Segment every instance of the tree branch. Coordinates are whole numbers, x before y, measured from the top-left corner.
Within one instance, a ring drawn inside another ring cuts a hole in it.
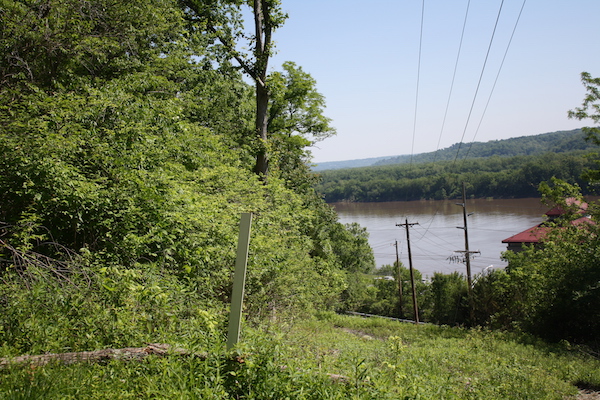
[[[235,48],[218,33],[217,29],[210,25],[206,27],[209,31],[215,35],[221,44],[227,48],[228,52],[239,64],[246,73],[256,82],[263,87],[267,87],[265,83],[258,75],[239,55]]]

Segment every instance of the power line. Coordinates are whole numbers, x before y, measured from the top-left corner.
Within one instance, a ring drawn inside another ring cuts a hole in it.
[[[470,5],[470,0],[468,0],[462,30],[458,51],[455,63],[454,70],[447,101],[444,115],[439,136],[435,154],[433,162],[437,161],[436,160],[441,141],[442,136],[444,129],[449,107],[454,85],[460,57],[464,36]]]
[[[477,86],[465,125],[461,139],[459,143],[456,155],[454,161],[456,163],[466,132],[472,113],[474,106],[485,70],[495,35],[502,9],[503,8],[504,0],[502,0],[497,16],[496,20],[488,48]]]
[[[418,109],[419,88],[421,67],[421,58],[422,50],[423,34],[424,20],[425,4],[425,0],[422,0],[421,20],[420,29],[419,49],[418,56],[417,80],[416,85],[415,108],[413,124],[413,129],[411,149],[410,164],[408,164],[412,166],[412,162],[414,151],[415,138],[416,134],[416,129]]]
[[[504,54],[502,61],[499,68],[493,85],[491,90],[479,123],[469,147],[463,159],[463,164],[467,158],[470,151],[481,126],[483,120],[488,107],[502,69],[507,55],[515,33],[517,27],[525,5],[526,0],[524,0],[519,13],[516,21],[511,35]]]

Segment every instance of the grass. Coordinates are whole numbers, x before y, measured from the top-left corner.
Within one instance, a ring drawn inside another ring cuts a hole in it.
[[[53,365],[42,367],[15,367],[0,372],[0,397],[10,399],[320,399],[564,399],[577,393],[577,384],[600,387],[600,361],[566,343],[550,345],[531,338],[502,333],[423,325],[419,326],[382,319],[372,319],[324,314],[319,318],[293,323],[285,323],[258,328],[244,328],[244,340],[235,351],[236,357],[226,356],[220,341],[208,349],[209,357],[205,360],[189,357],[149,358],[142,362],[115,361],[103,364]]]
[[[575,383],[587,382],[597,386],[600,381],[600,362],[575,351],[566,344],[552,346],[526,338],[518,338],[509,334],[424,325],[417,326],[380,319],[359,319],[352,317],[334,316],[329,322],[315,321],[289,334],[289,342],[293,343],[302,360],[313,359],[316,367],[320,369],[349,375],[350,381],[357,385],[370,385],[378,390],[378,398],[439,399],[560,399],[576,393]]]

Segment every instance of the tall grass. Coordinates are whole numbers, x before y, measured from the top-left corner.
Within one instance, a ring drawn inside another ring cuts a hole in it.
[[[425,325],[417,326],[380,319],[366,319],[325,314],[322,318],[287,324],[283,323],[256,328],[245,327],[242,341],[232,354],[225,354],[222,338],[215,337],[208,349],[208,358],[172,356],[161,358],[148,358],[140,362],[113,361],[104,364],[52,365],[41,367],[15,366],[0,372],[0,397],[10,399],[310,399],[563,399],[576,393],[576,383],[600,387],[600,361],[567,344],[552,345],[511,334]]]

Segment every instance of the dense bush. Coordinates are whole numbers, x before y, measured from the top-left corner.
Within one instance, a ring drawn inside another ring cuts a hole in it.
[[[483,317],[482,322],[498,328],[517,328],[551,340],[596,341],[600,338],[598,334],[600,327],[600,296],[598,289],[600,274],[597,267],[600,261],[597,227],[589,227],[588,229],[566,228],[557,232],[553,238],[545,241],[543,250],[531,248],[519,253],[505,253],[510,265],[506,270],[497,271],[480,279],[475,287],[480,318]]]
[[[463,324],[469,320],[468,286],[465,277],[456,271],[450,274],[435,273],[431,279],[430,286],[431,305],[427,319],[435,323],[440,324],[452,325]]]
[[[268,180],[251,172],[256,154],[252,90],[214,41],[191,24],[187,9],[175,0],[116,2],[69,0],[51,0],[41,3],[0,0],[2,23],[0,30],[0,171],[0,313],[6,317],[0,322],[0,349],[6,354],[129,345],[189,335],[195,328],[200,336],[224,324],[230,295],[240,213],[254,213],[246,289],[246,315],[255,322],[267,317],[307,315],[317,309],[333,309],[346,285],[346,270],[370,268],[373,256],[362,230],[337,223],[335,212],[314,192],[305,162],[309,140],[295,139],[296,130],[286,132],[290,143],[275,143]],[[328,120],[319,114],[324,103],[308,74],[290,65],[286,74],[301,74],[294,81],[312,96],[311,115],[321,117],[319,127],[326,129]],[[278,94],[275,104],[285,108],[288,95]],[[289,91],[285,81],[276,88]],[[215,13],[228,11],[214,7]]]

